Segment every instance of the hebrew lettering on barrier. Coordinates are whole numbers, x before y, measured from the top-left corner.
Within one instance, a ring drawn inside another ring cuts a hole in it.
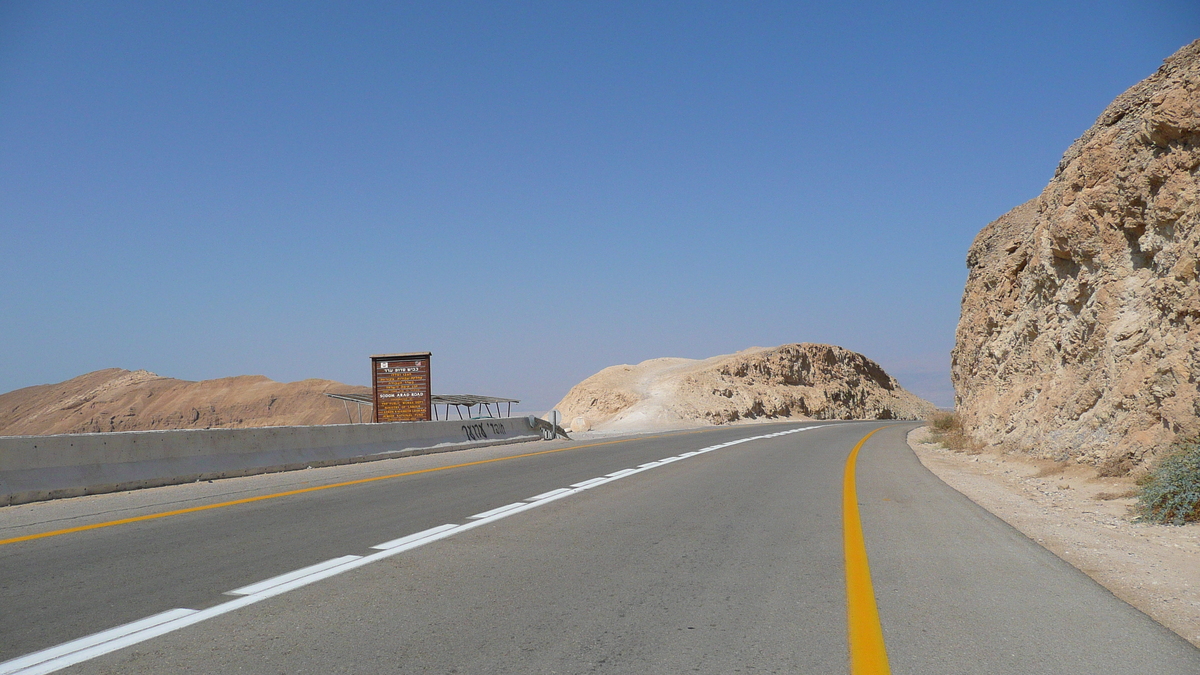
[[[488,439],[488,437],[483,424],[464,424],[461,428],[467,439],[471,441]]]

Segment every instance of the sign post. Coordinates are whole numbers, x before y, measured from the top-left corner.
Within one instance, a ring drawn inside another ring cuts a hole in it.
[[[371,355],[374,422],[386,422],[428,421],[432,419],[430,376],[430,352]]]

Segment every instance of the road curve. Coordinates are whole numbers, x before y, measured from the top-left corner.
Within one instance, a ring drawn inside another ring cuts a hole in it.
[[[848,453],[872,429],[857,458],[857,499],[882,632],[892,673],[1200,673],[1200,652],[939,481],[921,466],[903,441],[908,424],[795,423],[736,427],[594,444],[536,443],[248,479],[49,503],[39,510],[0,510],[0,539],[250,495],[267,496],[300,485],[327,485],[355,478],[406,475],[0,546],[0,660],[12,659],[163,612],[212,618],[76,663],[62,673],[580,672],[644,673],[849,672],[841,485]],[[305,567],[339,559],[349,566],[338,574],[219,613],[213,611],[252,596],[227,593]],[[434,531],[429,543],[381,557],[377,546],[422,531]]]

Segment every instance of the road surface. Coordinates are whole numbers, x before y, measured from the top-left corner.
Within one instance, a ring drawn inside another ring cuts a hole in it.
[[[534,443],[19,506],[0,510],[0,626],[0,671],[90,673],[506,673],[846,673],[850,667],[842,487],[849,453],[873,429],[858,455],[854,485],[886,656],[892,673],[1200,673],[1199,651],[953,490],[923,468],[903,441],[912,424],[816,422],[743,426],[618,439]],[[312,576],[281,577],[314,566]],[[152,617],[128,630],[104,631]]]

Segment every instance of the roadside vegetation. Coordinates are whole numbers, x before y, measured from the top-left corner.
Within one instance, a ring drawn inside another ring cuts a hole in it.
[[[1140,520],[1178,525],[1200,521],[1200,441],[1194,440],[1178,444],[1172,453],[1162,458],[1151,471],[1140,480],[1137,509]]]
[[[964,431],[960,417],[954,412],[939,411],[933,414],[927,421],[928,427],[932,433],[932,441],[941,444],[944,448],[959,452],[966,452],[972,454],[976,454],[982,450],[981,445],[969,437]]]

